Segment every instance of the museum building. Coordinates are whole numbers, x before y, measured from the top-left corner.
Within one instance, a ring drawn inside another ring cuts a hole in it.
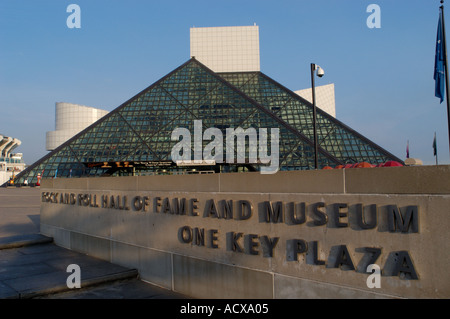
[[[255,129],[260,140],[259,128],[279,129],[278,152],[279,171],[315,169],[313,134],[313,104],[282,85],[260,71],[234,72],[215,72],[193,57],[188,61],[177,68],[47,154],[16,177],[16,184],[37,182],[41,178],[112,176],[132,176],[162,174],[213,173],[257,171],[268,164],[260,161],[195,161],[187,164],[174,161],[171,157],[172,150],[178,141],[173,141],[172,134],[179,127],[194,133],[194,125],[200,121],[203,132],[209,128],[219,129],[225,137],[228,128]],[[365,162],[379,164],[389,161],[404,162],[321,109],[317,109],[318,168]],[[210,143],[207,139],[201,138],[203,150]],[[245,142],[245,149],[248,154],[250,145],[248,138]],[[191,155],[193,161],[195,153],[193,142]],[[223,151],[228,147],[224,138]],[[231,147],[238,153],[237,144]]]

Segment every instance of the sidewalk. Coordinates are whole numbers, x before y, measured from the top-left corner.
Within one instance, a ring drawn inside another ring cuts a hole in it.
[[[105,261],[60,247],[54,244],[51,238],[39,234],[40,190],[35,188],[14,189],[8,188],[0,188],[0,299],[11,298],[28,299],[33,298],[72,299],[182,299],[186,297],[165,289],[148,284],[139,279],[137,270],[115,265]],[[67,267],[72,264],[80,265],[81,289],[69,289],[66,283],[67,279],[73,272],[67,272]]]
[[[35,234],[39,233],[40,213],[40,188],[4,188],[0,187],[0,237],[6,237],[29,234]]]

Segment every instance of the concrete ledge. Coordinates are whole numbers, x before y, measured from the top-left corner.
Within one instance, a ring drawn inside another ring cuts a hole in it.
[[[26,235],[22,235],[7,237],[0,238],[0,250],[7,249],[17,248],[22,247],[34,245],[53,242],[53,238],[49,237],[39,234],[28,234]]]
[[[42,191],[41,216],[41,233],[54,237],[57,244],[127,267],[138,269],[144,280],[189,296],[199,298],[357,298],[444,298],[449,296],[448,249],[448,210],[450,198],[450,166],[398,167],[286,172],[268,175],[258,173],[98,178],[86,181],[86,189],[77,188],[84,182],[68,179],[60,179],[67,184],[60,188],[51,180]],[[373,290],[366,283],[368,261],[378,264],[383,275],[381,289]],[[69,202],[64,197],[77,199]]]
[[[87,288],[98,285],[105,284],[116,281],[137,278],[139,273],[135,269],[131,269],[118,273],[110,274],[104,276],[81,280],[80,284],[82,288]],[[30,291],[20,292],[18,298],[23,299],[30,299],[49,295],[54,294],[62,293],[70,291],[73,291],[73,289],[69,289],[66,285],[58,285],[50,287],[46,288],[43,288],[39,290],[34,290]]]
[[[382,294],[365,290],[322,282],[314,281],[306,279],[284,276],[275,274],[274,279],[274,288],[275,298],[280,299],[386,299],[399,298],[396,296]]]
[[[232,299],[273,299],[273,278],[272,274],[255,270],[217,263],[185,256],[175,255],[173,256],[174,290],[180,293],[198,298],[208,298],[213,299],[217,298]]]
[[[448,179],[450,175],[450,165],[443,165],[441,166],[430,166],[398,167],[367,168],[351,169],[345,169],[345,193],[385,194],[450,194],[450,184]]]
[[[41,188],[45,188],[50,187],[64,189],[70,188],[75,189],[86,189],[88,186],[88,178],[69,178],[71,179],[63,178],[58,178],[56,179],[43,179],[41,182]],[[68,184],[67,181],[71,181]]]
[[[267,272],[213,262],[196,258],[154,250],[78,233],[65,230],[71,234],[71,247],[83,247],[76,250],[118,265],[138,269],[140,279],[145,281],[187,296],[198,298],[220,298],[243,299],[254,298],[273,299],[273,275]],[[97,248],[101,246],[108,250],[107,254]],[[53,293],[52,289],[43,293]],[[61,287],[51,288],[61,290]],[[60,235],[64,230],[59,230]],[[107,255],[111,252],[111,258]],[[34,297],[34,293],[29,296]]]
[[[236,173],[220,174],[220,192],[231,192],[235,193],[246,192],[269,193],[340,193],[344,192],[344,170],[327,170],[291,171],[284,171],[273,174],[260,174],[259,172],[245,173]]]
[[[123,177],[87,178],[73,178],[47,179],[42,181],[42,187],[47,189],[72,190],[82,189],[93,191],[124,191],[133,190],[137,191],[180,192],[227,192],[240,193],[244,192],[265,193],[346,193],[383,194],[450,194],[450,184],[447,179],[450,174],[450,165],[434,166],[390,167],[297,171],[281,172],[265,175],[258,172],[242,173],[178,175]]]
[[[81,252],[104,260],[111,261],[111,243],[109,240],[92,236],[87,235],[75,232],[70,232],[70,248],[75,251]]]
[[[0,262],[1,266],[0,277],[0,298],[5,299],[28,299],[72,290],[67,287],[67,279],[69,275],[66,268],[73,263],[80,267],[80,277],[81,289],[120,280],[131,279],[137,279],[138,275],[137,270],[115,265],[109,262],[62,248],[52,243],[43,243],[4,250],[0,255]]]
[[[187,190],[195,192],[216,192],[220,191],[220,177],[224,174],[193,174],[191,175],[168,175],[146,176],[141,176],[137,178],[138,186],[137,191],[185,191]]]

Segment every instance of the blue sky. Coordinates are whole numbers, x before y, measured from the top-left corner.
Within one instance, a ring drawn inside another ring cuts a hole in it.
[[[406,158],[406,144],[409,139],[411,157],[420,158],[426,164],[435,164],[432,146],[435,131],[437,135],[439,164],[450,164],[446,102],[440,104],[434,93],[433,71],[439,0],[428,1],[418,0],[355,0],[351,1],[323,0],[268,1],[262,0],[190,0],[145,1],[141,0],[44,0],[0,0],[0,133],[21,139],[22,145],[15,151],[24,153],[25,160],[29,165],[45,154],[45,132],[54,130],[55,102],[67,102],[112,110],[189,59],[189,28],[196,27],[259,25],[260,36],[261,71],[293,91],[310,87],[309,65],[312,61],[325,69],[325,77],[316,80],[317,85],[335,83],[337,118],[376,143],[401,158]],[[74,3],[81,7],[81,29],[69,29],[66,24],[68,5]],[[381,12],[381,29],[370,29],[365,22],[370,14],[365,11],[371,3],[379,5]],[[450,9],[446,7],[446,18]]]

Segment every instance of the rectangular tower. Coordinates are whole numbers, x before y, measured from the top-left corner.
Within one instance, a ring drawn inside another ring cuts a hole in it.
[[[190,29],[190,55],[211,69],[215,72],[235,72],[260,71],[259,29],[257,25],[252,26],[214,27],[208,27],[198,28],[194,27]]]

